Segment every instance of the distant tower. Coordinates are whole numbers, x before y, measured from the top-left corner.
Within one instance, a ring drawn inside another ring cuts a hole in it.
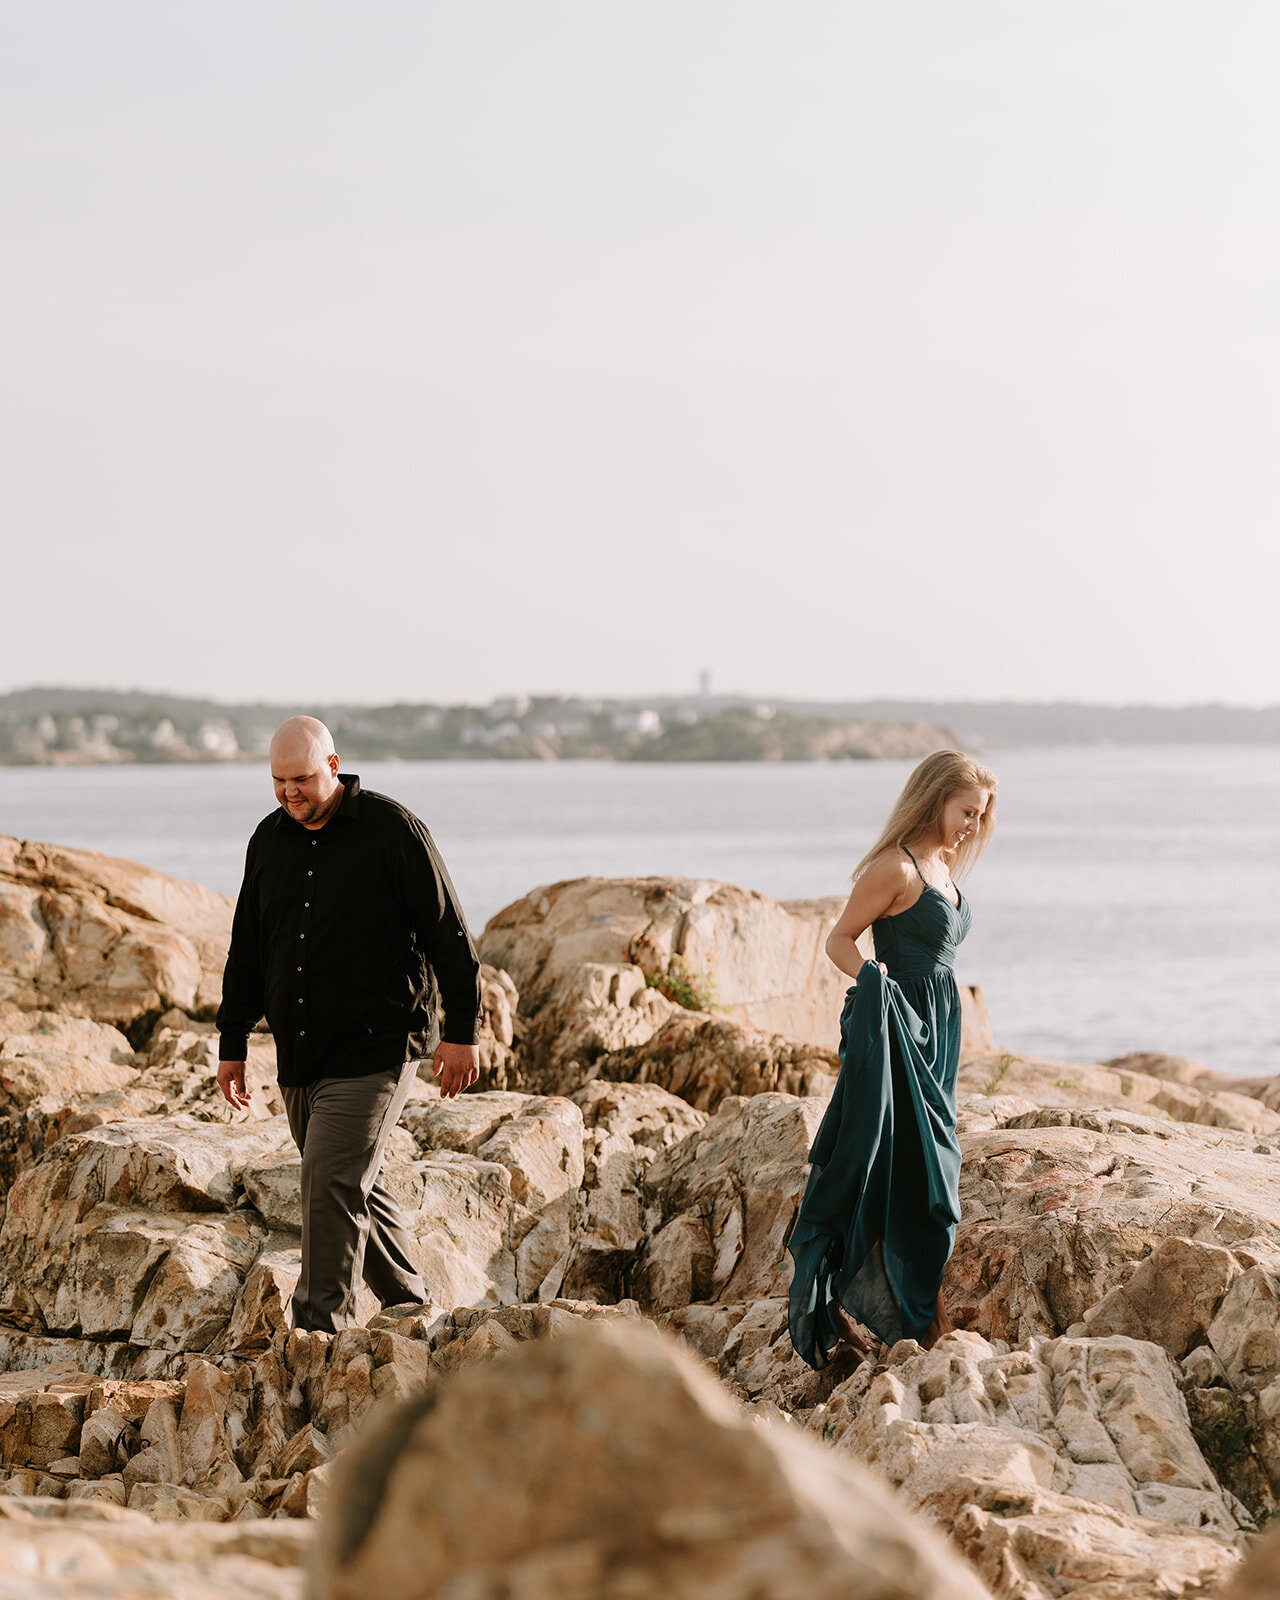
[[[711,671],[704,669],[700,671],[698,680],[699,684],[699,697],[705,699],[710,697],[711,691]]]

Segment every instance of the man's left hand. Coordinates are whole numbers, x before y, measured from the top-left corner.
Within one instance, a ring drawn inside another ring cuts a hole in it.
[[[478,1046],[441,1042],[436,1048],[433,1059],[433,1076],[441,1077],[440,1092],[442,1098],[452,1098],[471,1086],[478,1080],[480,1067]]]

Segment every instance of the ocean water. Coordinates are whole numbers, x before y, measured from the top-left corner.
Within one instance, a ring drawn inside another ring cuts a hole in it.
[[[1010,1049],[1090,1062],[1145,1048],[1189,1055],[1225,1072],[1254,1076],[1280,1072],[1280,748],[1155,746],[992,751],[1000,785],[996,838],[966,884],[975,926],[961,953],[959,977],[983,985],[998,1042]],[[360,779],[406,803],[428,823],[446,858],[473,928],[536,885],[587,874],[705,876],[754,887],[779,899],[841,894],[906,777],[910,763],[656,765],[596,763],[363,763]],[[248,834],[274,803],[264,766],[0,768],[0,832],[118,854],[235,894]]]

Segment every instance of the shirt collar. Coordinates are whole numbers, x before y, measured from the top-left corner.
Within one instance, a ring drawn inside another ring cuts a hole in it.
[[[347,774],[340,772],[338,778],[344,789],[343,797],[335,814],[352,818],[358,817],[360,810],[360,796],[361,792],[359,779],[356,774]]]
[[[339,772],[338,779],[343,788],[343,795],[338,807],[329,822],[341,817],[353,820],[358,819],[360,812],[360,784],[358,775]],[[282,806],[277,811],[274,827],[279,828],[287,824],[301,829],[303,825],[294,821]]]

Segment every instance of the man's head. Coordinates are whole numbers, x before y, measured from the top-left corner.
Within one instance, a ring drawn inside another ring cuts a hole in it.
[[[276,798],[292,819],[308,827],[320,827],[341,801],[341,786],[338,780],[339,761],[330,732],[322,722],[309,716],[294,716],[282,723],[271,739],[269,756]]]

